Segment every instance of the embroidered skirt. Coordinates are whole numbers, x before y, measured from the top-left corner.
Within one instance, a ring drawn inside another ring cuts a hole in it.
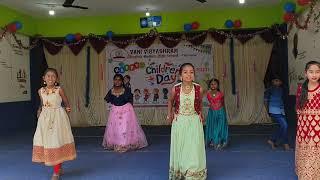
[[[198,115],[194,114],[195,115],[178,115],[175,121],[173,121],[171,131],[170,161],[169,180],[205,180],[207,176],[206,161],[204,138],[203,126]]]

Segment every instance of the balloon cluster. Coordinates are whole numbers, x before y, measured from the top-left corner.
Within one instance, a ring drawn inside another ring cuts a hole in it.
[[[200,27],[200,23],[196,21],[195,21],[191,23],[188,23],[184,24],[184,31],[187,32],[191,31],[192,30],[196,30]]]
[[[23,26],[21,22],[17,21],[15,21],[7,25],[6,26],[6,30],[12,33],[14,33],[18,30],[22,29]]]
[[[226,20],[224,25],[225,25],[226,28],[240,28],[242,25],[242,21],[239,19],[233,21],[229,19],[227,20]]]
[[[292,2],[286,2],[283,7],[284,11],[285,9],[285,14],[283,15],[283,19],[286,23],[291,22],[293,22],[295,20],[296,14],[295,15],[296,8],[296,4]],[[300,6],[305,6],[311,3],[311,0],[297,0],[297,4]]]
[[[66,42],[70,43],[75,42],[77,42],[81,40],[82,38],[82,34],[81,33],[77,33],[75,34],[67,34],[65,37]]]

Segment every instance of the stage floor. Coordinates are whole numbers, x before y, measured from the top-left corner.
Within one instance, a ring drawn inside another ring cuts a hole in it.
[[[104,127],[94,127],[92,128],[73,128],[75,138],[78,158],[74,161],[68,162],[63,165],[65,174],[60,178],[64,180],[161,180],[168,180],[169,151],[170,147],[170,127],[143,127],[147,135],[150,146],[137,151],[124,153],[118,153],[106,151],[101,146]],[[222,151],[215,151],[211,149],[207,149],[207,158],[208,180],[297,180],[294,169],[294,151],[287,152],[280,148],[272,152],[266,141],[271,131],[271,126],[266,126],[236,126],[230,127],[231,134],[229,147]],[[0,180],[35,180],[50,179],[52,172],[52,168],[31,162],[33,130],[29,130],[15,135],[8,134],[0,136]],[[290,143],[294,142],[294,134],[290,135]]]

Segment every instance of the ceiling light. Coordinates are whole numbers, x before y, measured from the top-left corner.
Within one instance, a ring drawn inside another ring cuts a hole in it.
[[[54,14],[55,16],[55,11],[53,10],[49,10],[49,15],[53,16]]]
[[[146,11],[147,10],[145,14],[147,17],[150,16],[150,13],[147,7]]]
[[[245,0],[239,0],[240,5],[241,4],[244,4],[245,2]]]

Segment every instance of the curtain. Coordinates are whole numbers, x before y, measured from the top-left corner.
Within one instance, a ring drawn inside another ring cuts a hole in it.
[[[273,44],[268,44],[258,36],[256,36],[244,44],[234,38],[234,47],[236,94],[232,94],[231,74],[230,63],[230,39],[228,39],[222,44],[212,41],[213,49],[213,65],[214,77],[220,80],[220,89],[225,93],[225,103],[229,124],[236,125],[244,125],[256,123],[266,123],[271,122],[263,103],[264,83],[263,81],[271,54]],[[85,106],[86,100],[86,79],[87,67],[86,54],[87,48],[83,48],[76,57],[66,45],[58,54],[53,56],[44,49],[46,58],[49,66],[57,69],[59,73],[59,81],[64,89],[71,105],[72,111],[70,114],[70,119],[72,127],[99,126],[105,126],[108,113],[106,105],[103,99],[107,91],[106,86],[106,53],[105,49],[99,54],[91,48],[90,55],[90,65],[89,102],[88,107]],[[166,108],[135,108],[140,123],[144,125],[166,125]],[[84,47],[92,47],[87,43]],[[206,116],[207,108],[203,112]],[[159,43],[156,39],[155,43]]]
[[[225,95],[225,105],[229,124],[236,125],[244,125],[256,123],[267,123],[271,121],[265,109],[263,100],[264,90],[264,77],[267,68],[273,45],[265,42],[259,37],[257,36],[244,44],[234,38],[234,52],[236,81],[236,94],[232,94],[232,92],[230,58],[230,39],[223,44],[213,42],[214,54],[214,77],[220,81],[220,89]]]
[[[72,110],[70,114],[70,120],[72,127],[98,126],[97,125],[105,124],[106,118],[105,109],[105,104],[103,98],[106,93],[105,70],[105,51],[99,54],[91,48],[90,55],[90,72],[89,91],[90,100],[87,108],[85,105],[86,101],[86,70],[87,64],[86,58],[87,52],[87,48],[82,49],[76,57],[66,45],[59,53],[53,56],[44,48],[46,58],[48,63],[48,66],[57,69],[59,76],[59,82],[61,86],[64,90],[69,100],[70,105]],[[85,47],[91,47],[88,43]]]

